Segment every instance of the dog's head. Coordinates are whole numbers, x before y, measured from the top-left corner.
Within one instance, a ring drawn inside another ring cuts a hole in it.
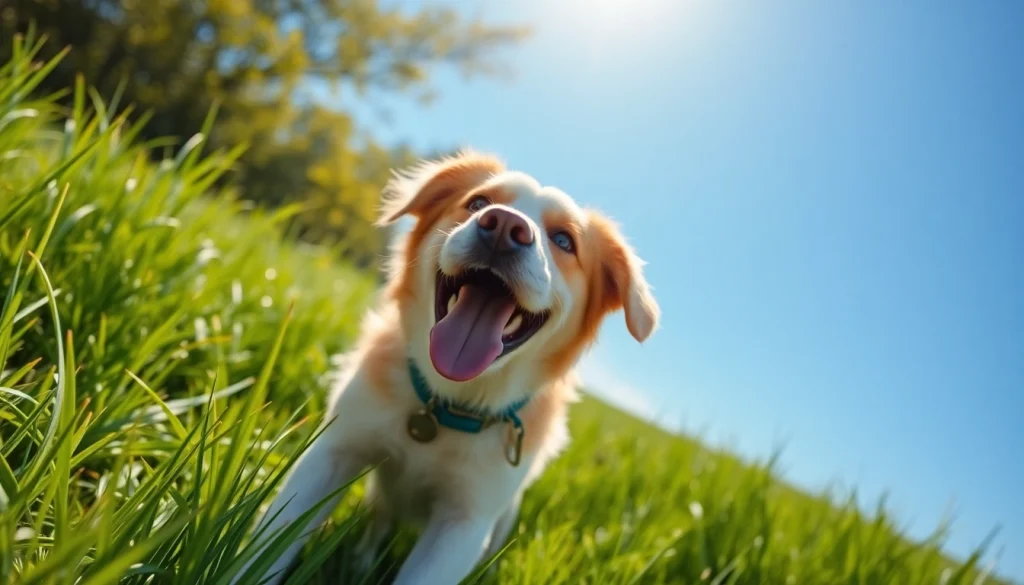
[[[631,335],[642,342],[656,329],[660,311],[642,272],[642,264],[612,222],[595,212],[582,209],[564,192],[541,185],[528,175],[506,170],[501,162],[489,156],[465,152],[449,159],[424,163],[395,177],[386,187],[381,226],[410,214],[416,223],[394,252],[389,293],[398,301],[411,355],[424,366],[428,361],[447,382],[463,383],[492,376],[514,376],[527,383],[566,373],[596,336],[601,322],[608,313],[622,309]]]

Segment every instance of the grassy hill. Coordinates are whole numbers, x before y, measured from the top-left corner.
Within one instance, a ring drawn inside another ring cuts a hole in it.
[[[202,135],[170,151],[162,164],[150,164],[148,153],[167,144],[137,144],[132,126],[82,87],[73,88],[76,106],[69,112],[30,92],[49,66],[31,66],[31,47],[23,46],[20,57],[0,69],[0,515],[0,583],[222,583],[245,558],[246,530],[307,438],[323,404],[331,356],[347,347],[376,288],[376,278],[336,262],[333,251],[290,244],[279,233],[289,212],[262,213],[227,195],[206,197],[215,178],[229,168],[235,153],[204,153]],[[917,544],[904,540],[884,513],[869,517],[781,484],[766,465],[753,465],[668,434],[589,397],[572,409],[573,446],[528,494],[514,540],[479,583],[729,583],[995,583],[979,573],[975,558],[956,564],[941,554],[938,541]],[[329,583],[352,574],[350,550],[366,519],[358,508],[359,482],[310,545],[291,582]],[[391,574],[411,545],[411,534],[402,531],[368,578],[340,581],[377,583]]]

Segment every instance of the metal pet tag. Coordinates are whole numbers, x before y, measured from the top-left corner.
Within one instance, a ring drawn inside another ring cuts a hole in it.
[[[435,439],[438,433],[439,428],[439,424],[433,413],[429,410],[424,408],[409,416],[407,423],[407,431],[411,438],[416,441],[422,443],[427,443]]]

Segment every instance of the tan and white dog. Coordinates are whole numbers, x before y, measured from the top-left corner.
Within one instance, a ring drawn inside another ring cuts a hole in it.
[[[396,577],[395,584],[455,585],[500,548],[516,520],[523,492],[567,443],[567,406],[575,399],[573,366],[597,335],[603,317],[621,308],[631,335],[642,342],[655,330],[660,312],[642,272],[642,264],[612,223],[597,213],[580,208],[569,196],[522,173],[510,171],[492,156],[463,152],[449,159],[424,163],[395,177],[386,188],[380,226],[408,215],[416,219],[411,231],[396,242],[381,305],[367,317],[358,343],[338,377],[324,421],[334,419],[297,462],[263,520],[270,532],[281,528],[374,464],[366,494],[375,516],[360,545],[364,558],[372,559],[397,519],[421,522],[424,529]],[[302,545],[295,542],[268,571],[279,582]],[[306,527],[314,529],[331,511],[326,506]]]

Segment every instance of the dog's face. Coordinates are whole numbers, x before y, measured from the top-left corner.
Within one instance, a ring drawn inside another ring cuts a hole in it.
[[[443,161],[423,164],[407,174],[398,176],[387,186],[382,225],[410,213],[417,221],[393,259],[392,292],[400,304],[404,326],[414,353],[424,353],[438,374],[453,382],[466,382],[500,372],[527,370],[551,377],[565,373],[595,337],[602,319],[610,312],[623,308],[630,333],[641,342],[655,330],[660,312],[640,269],[642,265],[612,223],[595,212],[581,209],[568,195],[521,173],[506,171],[501,163],[487,156],[465,153]]]

